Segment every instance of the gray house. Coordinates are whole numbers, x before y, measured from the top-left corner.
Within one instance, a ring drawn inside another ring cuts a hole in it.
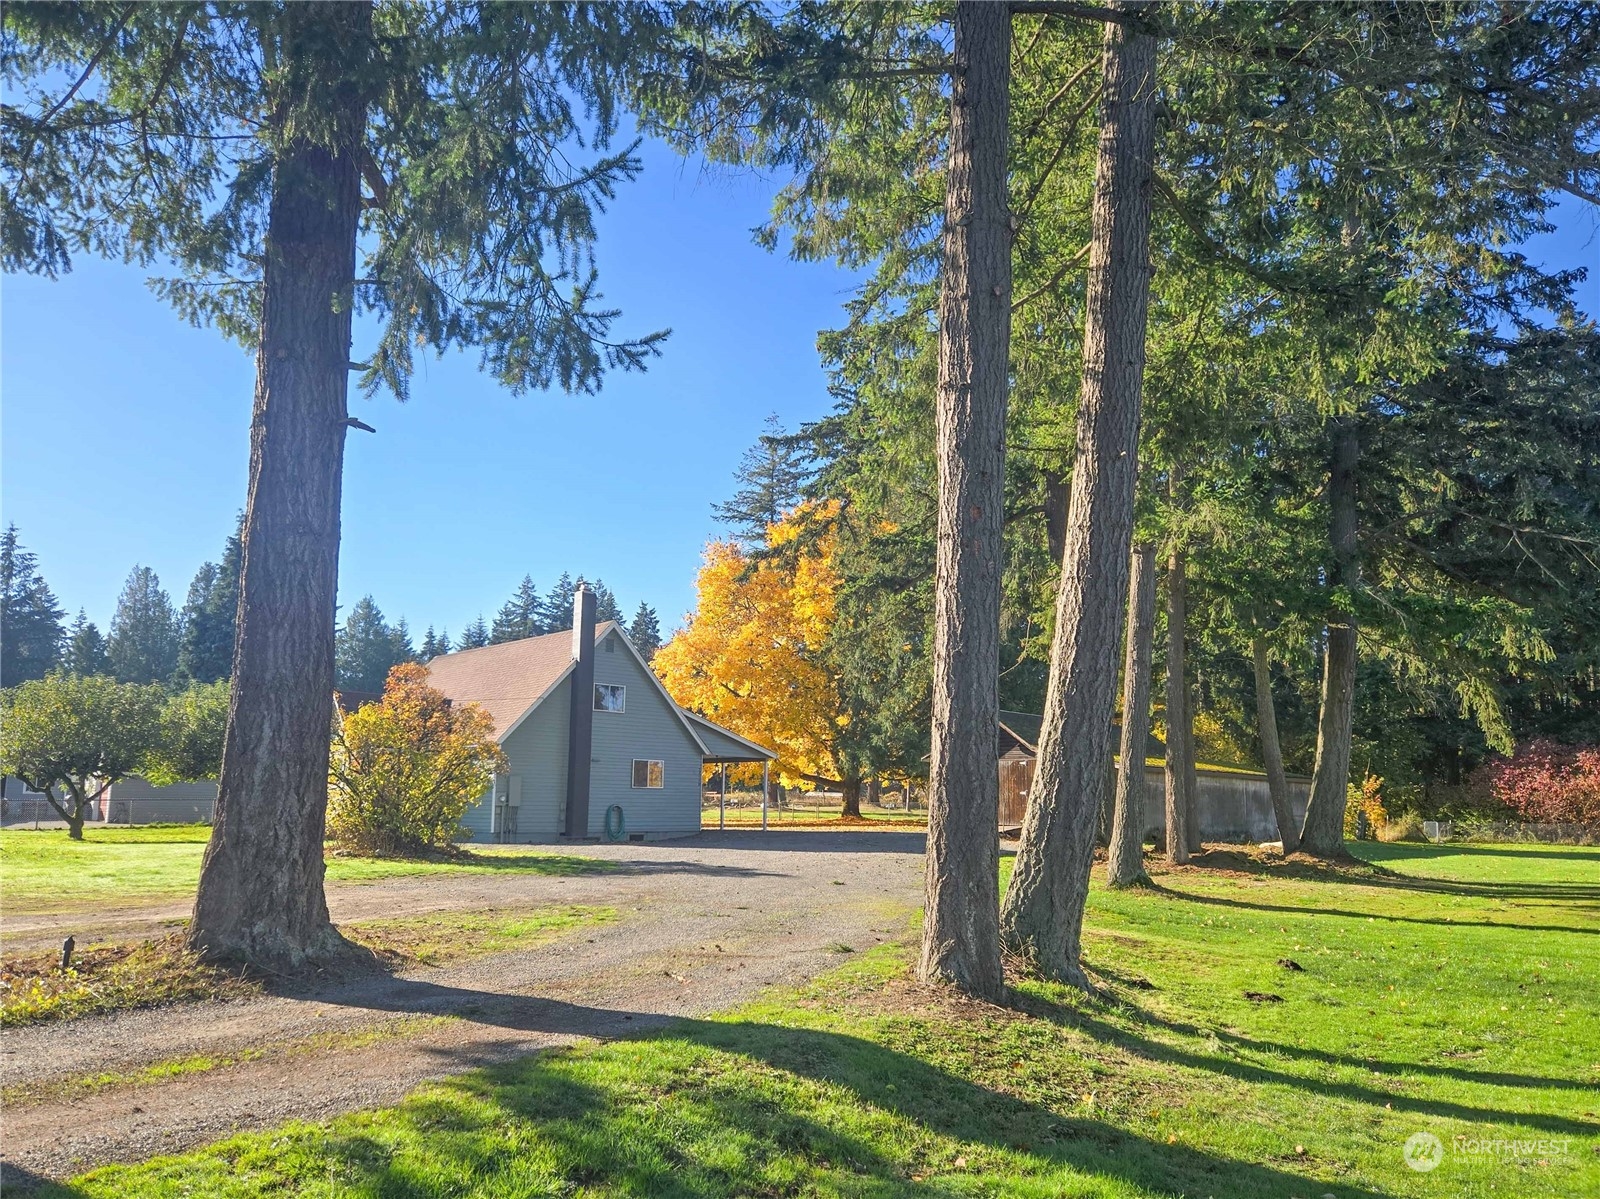
[[[700,831],[704,768],[710,764],[771,761],[775,754],[676,705],[616,622],[596,623],[594,594],[581,587],[574,599],[574,629],[440,656],[429,662],[430,683],[456,703],[477,703],[491,716],[509,768],[463,817],[471,841],[549,842],[560,837],[641,839],[684,835]]]

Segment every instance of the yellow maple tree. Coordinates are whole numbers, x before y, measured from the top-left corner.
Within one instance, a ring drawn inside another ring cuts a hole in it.
[[[834,597],[838,586],[832,534],[826,532],[801,544],[802,532],[826,527],[831,506],[802,508],[768,529],[767,542],[772,556],[749,557],[735,543],[718,541],[708,545],[697,581],[697,606],[685,627],[657,652],[652,665],[676,702],[776,752],[779,780],[789,786],[837,785],[840,777],[832,752],[844,718],[839,714],[838,685],[827,664],[825,644],[834,620]]]

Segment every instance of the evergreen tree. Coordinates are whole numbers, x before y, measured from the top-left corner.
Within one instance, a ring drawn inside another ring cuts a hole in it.
[[[576,590],[576,583],[568,572],[564,571],[541,605],[541,623],[545,632],[569,631],[572,626],[573,603]]]
[[[489,637],[490,645],[537,636],[545,631],[543,620],[543,607],[536,587],[531,577],[526,574],[515,594],[509,599],[496,616]]]
[[[467,625],[463,631],[457,649],[462,650],[468,650],[483,647],[490,644],[490,631],[481,613],[475,620]]]
[[[85,612],[81,608],[68,632],[62,662],[63,669],[69,674],[83,676],[109,674],[109,662],[104,638],[94,623],[87,620]]]
[[[390,628],[390,641],[394,664],[416,661],[417,655],[411,637],[407,620],[403,616]],[[385,682],[388,677],[385,671]]]
[[[713,505],[713,514],[717,520],[729,526],[738,540],[749,550],[766,547],[768,526],[777,523],[801,502],[805,486],[814,473],[812,454],[806,447],[787,435],[777,414],[773,412],[764,421],[765,432],[742,456],[734,475],[738,488],[731,499]]]
[[[381,5],[361,4],[6,8],[4,40],[8,102],[2,107],[4,268],[55,277],[80,249],[127,261],[172,263],[175,276],[154,285],[183,317],[251,345],[257,365],[235,704],[213,832],[186,938],[206,954],[295,967],[342,946],[327,914],[321,857],[328,775],[327,713],[337,601],[341,477],[351,361],[361,359],[361,386],[406,394],[417,351],[480,348],[484,367],[513,392],[554,387],[590,394],[610,370],[643,369],[665,333],[634,339],[612,333],[616,312],[596,304],[595,214],[643,165],[631,146],[611,145],[631,78],[663,57],[668,5]],[[352,353],[352,313],[377,344]]]
[[[237,530],[227,538],[220,563],[203,563],[191,585],[183,613],[179,665],[180,674],[196,682],[207,683],[230,677],[236,629],[242,550],[240,534]]]
[[[427,628],[422,642],[418,650],[417,656],[419,661],[425,664],[445,651],[441,650],[439,640],[431,623]]]
[[[178,617],[154,570],[144,566],[135,566],[128,577],[111,622],[107,650],[111,672],[119,681],[145,684],[170,682],[177,670],[180,639]]]
[[[46,583],[38,574],[36,556],[20,546],[15,524],[9,524],[0,540],[0,593],[3,597],[3,608],[0,612],[0,686],[10,687],[29,679],[42,678],[58,662],[63,635],[61,620],[64,614]]]
[[[663,643],[657,613],[652,607],[641,601],[628,628],[628,636],[635,647],[646,660],[650,661]]]
[[[598,580],[592,587],[596,596],[596,622],[612,621],[621,624],[625,623],[620,605],[611,589]]]
[[[355,604],[335,639],[337,686],[342,689],[371,692],[382,692],[390,668],[413,658],[413,654],[404,619],[393,626],[389,625],[370,594]]]

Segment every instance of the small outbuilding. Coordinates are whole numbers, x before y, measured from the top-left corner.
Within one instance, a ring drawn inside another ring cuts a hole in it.
[[[727,763],[770,763],[777,755],[677,705],[617,623],[595,621],[595,596],[582,586],[575,595],[573,629],[439,656],[428,663],[431,685],[457,703],[477,703],[490,715],[509,765],[462,820],[471,841],[530,842],[608,837],[635,840],[686,835],[700,831],[705,766]]]

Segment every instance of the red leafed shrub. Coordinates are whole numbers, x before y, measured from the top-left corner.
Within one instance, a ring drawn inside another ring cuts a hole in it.
[[[1494,760],[1481,767],[1473,780],[1478,789],[1487,791],[1526,822],[1600,824],[1600,746],[1573,747],[1540,738],[1519,747],[1512,758]]]

